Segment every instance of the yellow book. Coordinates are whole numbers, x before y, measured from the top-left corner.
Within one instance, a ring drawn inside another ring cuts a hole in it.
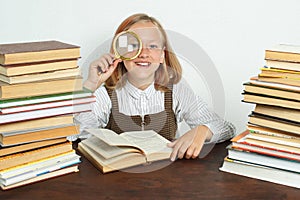
[[[77,68],[78,67],[77,62],[78,59],[72,59],[68,60],[50,61],[26,64],[20,64],[10,65],[4,66],[0,65],[0,74],[2,74],[6,76],[14,76],[28,74],[44,72],[48,72],[53,71],[65,69]]]
[[[32,166],[34,166],[38,165],[41,167],[45,166],[46,161],[53,160],[65,157],[66,156],[70,156],[75,154],[75,150],[72,150],[59,154],[51,156],[30,162],[25,163],[8,168],[0,170],[0,178],[11,176],[17,174],[21,172],[19,171],[25,172],[29,170],[31,170]]]
[[[72,147],[72,143],[68,142],[58,144],[45,147],[34,150],[24,152],[10,155],[2,157],[0,157],[0,170],[11,168],[11,167],[42,159],[52,156],[67,152],[73,149]]]
[[[72,113],[71,115],[64,115],[51,117],[36,119],[23,121],[1,124],[0,129],[0,133],[13,131],[17,131],[33,129],[41,128],[46,126],[57,126],[66,124],[70,124],[74,122]]]
[[[265,95],[270,96],[282,98],[296,100],[300,99],[300,93],[299,91],[295,91],[282,88],[278,88],[269,86],[260,85],[248,83],[244,83],[244,91],[247,93],[252,93],[261,95]]]
[[[261,74],[260,72],[259,76],[278,77],[285,78],[290,78],[299,79],[300,77],[300,71],[296,71],[280,69],[268,68],[261,68]]]
[[[20,144],[37,141],[51,139],[60,138],[69,136],[79,134],[79,125],[72,124],[68,124],[66,125],[62,125],[51,127],[47,127],[34,130],[18,131],[0,133],[0,141],[1,145],[5,146],[12,145]]]
[[[24,83],[16,84],[10,84],[0,81],[0,100],[7,99],[19,98],[31,96],[35,96],[53,94],[69,92],[79,91],[83,90],[82,82],[82,78],[83,77],[80,76],[76,77],[70,77],[57,79],[53,79],[42,81]]]
[[[2,81],[10,84],[14,84],[23,83],[40,81],[54,79],[70,77],[76,77],[81,75],[81,73],[80,68],[76,67],[78,68],[67,69],[59,70],[54,71],[37,73],[31,74],[20,75],[14,76],[7,76],[0,74],[0,81]]]
[[[68,141],[67,140],[66,138],[57,138],[53,139],[34,142],[24,144],[20,145],[15,145],[7,147],[0,147],[0,157],[21,152],[27,151],[39,148],[64,142]]]

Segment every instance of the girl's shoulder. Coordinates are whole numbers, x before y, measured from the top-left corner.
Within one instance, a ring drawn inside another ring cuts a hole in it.
[[[108,97],[109,99],[109,92],[110,88],[109,90],[104,84],[100,86],[94,93],[95,96],[97,97],[101,97],[103,100],[103,98],[107,98]]]
[[[179,93],[184,91],[188,92],[186,91],[192,92],[192,90],[190,86],[189,85],[186,80],[182,79],[180,81],[175,84],[173,84],[173,92],[179,92]]]

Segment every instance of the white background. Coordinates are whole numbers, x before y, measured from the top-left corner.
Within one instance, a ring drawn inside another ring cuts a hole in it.
[[[245,129],[249,113],[253,109],[253,105],[240,102],[242,99],[243,83],[248,81],[250,77],[258,74],[260,69],[264,64],[264,49],[279,43],[300,44],[300,0],[254,0],[250,1],[236,0],[128,0],[6,0],[0,0],[0,43],[28,42],[42,40],[57,40],[81,46],[81,58],[79,62],[85,78],[87,73],[87,66],[83,66],[89,57],[99,45],[112,37],[115,30],[122,20],[132,14],[141,12],[146,13],[158,19],[165,28],[182,34],[196,42],[211,58],[221,77],[225,93],[225,119],[233,123],[237,128],[238,133]],[[209,100],[208,92],[202,92],[203,98]],[[194,87],[198,88],[197,83],[191,83]]]

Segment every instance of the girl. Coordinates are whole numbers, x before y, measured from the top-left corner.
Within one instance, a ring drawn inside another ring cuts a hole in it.
[[[142,130],[154,130],[166,138],[173,141],[167,145],[173,149],[170,160],[174,161],[177,158],[197,158],[205,142],[209,143],[220,142],[229,139],[234,135],[235,129],[233,125],[223,120],[215,113],[209,110],[206,104],[200,99],[193,92],[181,78],[182,72],[181,66],[176,56],[173,52],[167,39],[166,33],[159,22],[154,18],[144,14],[136,14],[129,17],[122,22],[116,31],[115,35],[123,31],[131,31],[137,34],[142,42],[142,48],[140,53],[134,60],[127,60],[115,59],[112,48],[110,53],[104,55],[90,64],[88,79],[84,83],[84,87],[94,91],[97,100],[92,106],[92,112],[79,114],[76,119],[81,125],[81,129],[88,128],[104,127],[119,133],[127,131]],[[180,137],[176,139],[177,123],[184,120],[192,128]],[[98,75],[99,70],[102,72]]]

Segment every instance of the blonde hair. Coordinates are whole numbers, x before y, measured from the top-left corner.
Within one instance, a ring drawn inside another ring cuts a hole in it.
[[[178,83],[181,78],[182,74],[182,70],[181,66],[168,41],[166,32],[158,21],[154,18],[142,13],[136,14],[130,16],[122,22],[116,30],[115,35],[123,31],[127,30],[133,25],[138,22],[144,21],[153,23],[159,30],[163,38],[164,52],[165,57],[163,65],[161,63],[155,74],[155,82],[154,82],[156,90],[166,91],[168,84]],[[106,87],[113,89],[117,87],[118,82],[122,82],[122,78],[123,78],[127,71],[125,67],[123,62],[118,64],[116,70],[112,74],[105,82]],[[111,50],[112,53],[112,47]]]

